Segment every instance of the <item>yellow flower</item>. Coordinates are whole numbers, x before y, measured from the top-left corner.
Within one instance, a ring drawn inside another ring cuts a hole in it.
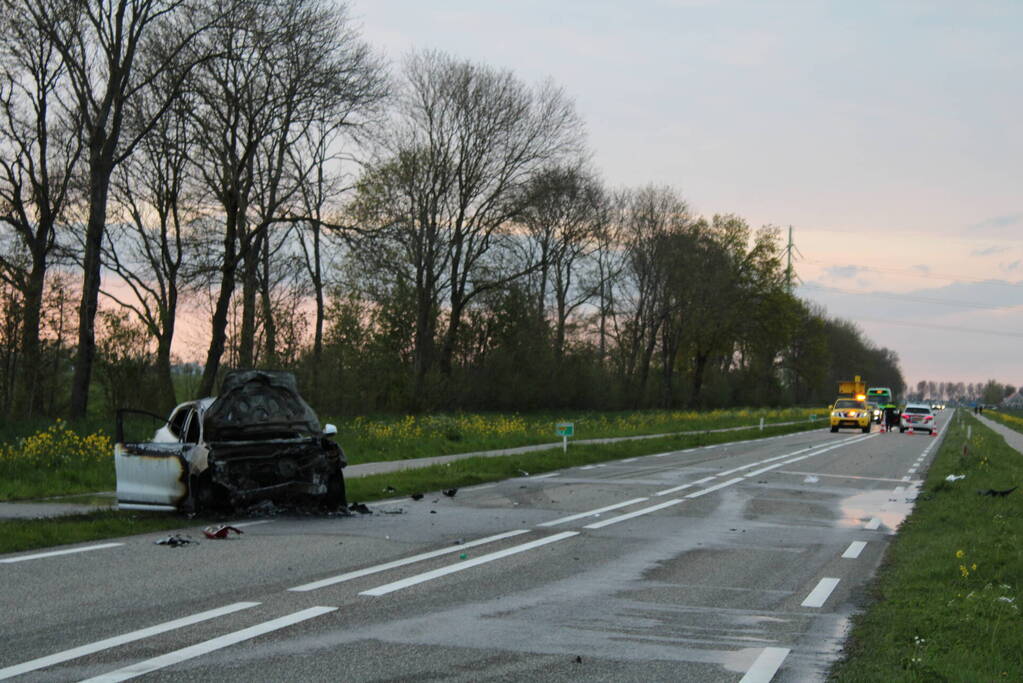
[[[960,559],[964,557],[965,556],[965,552],[961,549],[956,551],[955,556]]]

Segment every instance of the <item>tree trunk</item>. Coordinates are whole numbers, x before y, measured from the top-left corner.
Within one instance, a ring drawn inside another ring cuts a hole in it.
[[[98,151],[93,153],[90,168],[89,216],[86,230],[83,285],[79,314],[78,347],[76,352],[69,411],[71,418],[83,418],[87,411],[92,368],[96,350],[95,337],[95,319],[97,312],[101,273],[101,250],[105,227],[107,202],[112,164],[97,159]]]
[[[228,320],[230,305],[234,290],[237,266],[236,241],[240,211],[236,210],[229,211],[226,223],[224,241],[224,259],[221,267],[222,277],[220,289],[212,320],[211,340],[197,398],[212,396],[223,353],[226,345]]]
[[[256,300],[258,288],[258,273],[260,252],[261,246],[258,238],[250,235],[247,244],[243,244],[242,250],[243,256],[242,285],[242,319],[239,340],[239,354],[238,363],[240,368],[248,369],[254,367],[255,345],[256,311]]]
[[[706,368],[709,357],[709,353],[697,351],[694,360],[692,380],[692,393],[690,399],[691,407],[696,408],[700,407],[701,401],[701,392]]]
[[[261,251],[262,271],[261,296],[264,336],[264,357],[261,364],[265,367],[272,368],[277,367],[276,328],[272,305],[269,245]]]
[[[40,346],[40,323],[47,265],[44,250],[37,247],[32,250],[32,266],[28,276],[25,289],[22,293],[24,309],[21,334],[21,344],[22,356],[17,375],[17,384],[14,392],[16,397],[14,413],[26,417],[32,417],[41,408],[42,398],[38,392],[41,359]]]

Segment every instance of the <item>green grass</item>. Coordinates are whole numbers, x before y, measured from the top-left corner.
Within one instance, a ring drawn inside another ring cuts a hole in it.
[[[65,544],[70,544],[179,528],[186,526],[201,525],[199,520],[186,520],[180,516],[155,513],[104,510],[84,514],[29,520],[0,520],[0,554],[31,550]]]
[[[1023,411],[986,411],[983,415],[1013,430],[1023,433]]]
[[[416,458],[551,443],[558,440],[554,432],[555,422],[574,422],[576,440],[706,430],[757,424],[762,417],[766,424],[808,419],[815,414],[822,419],[828,414],[824,409],[791,408],[787,409],[740,409],[703,412],[670,411],[578,412],[519,414],[514,413],[464,414],[369,418],[359,417],[342,420],[322,417],[322,423],[332,422],[340,429],[338,438],[352,464]]]
[[[978,491],[1007,489],[1023,482],[1023,458],[999,436],[960,409],[947,433],[912,514],[902,525],[871,588],[871,602],[866,611],[856,616],[845,658],[832,669],[831,678],[838,681],[990,681],[1023,679],[1023,649],[1021,645],[1023,597],[1023,488],[1005,497],[978,496]],[[967,478],[951,483],[944,479],[951,474],[965,474]],[[972,440],[966,441],[966,425],[972,425]]]

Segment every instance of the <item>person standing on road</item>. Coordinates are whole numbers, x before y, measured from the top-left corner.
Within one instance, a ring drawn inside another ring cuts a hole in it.
[[[889,403],[884,406],[884,423],[885,431],[891,431],[899,426],[899,412],[897,406],[891,403]]]

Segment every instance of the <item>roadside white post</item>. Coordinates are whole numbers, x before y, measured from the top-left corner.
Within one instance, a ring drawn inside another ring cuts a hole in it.
[[[967,432],[967,441],[972,440],[972,425],[968,425]]]
[[[568,438],[574,435],[574,423],[562,422],[560,423],[556,423],[556,434],[562,437],[563,441],[563,452],[567,452],[567,446]]]
[[[763,431],[764,427],[764,419],[762,416],[760,419],[759,431]]]

